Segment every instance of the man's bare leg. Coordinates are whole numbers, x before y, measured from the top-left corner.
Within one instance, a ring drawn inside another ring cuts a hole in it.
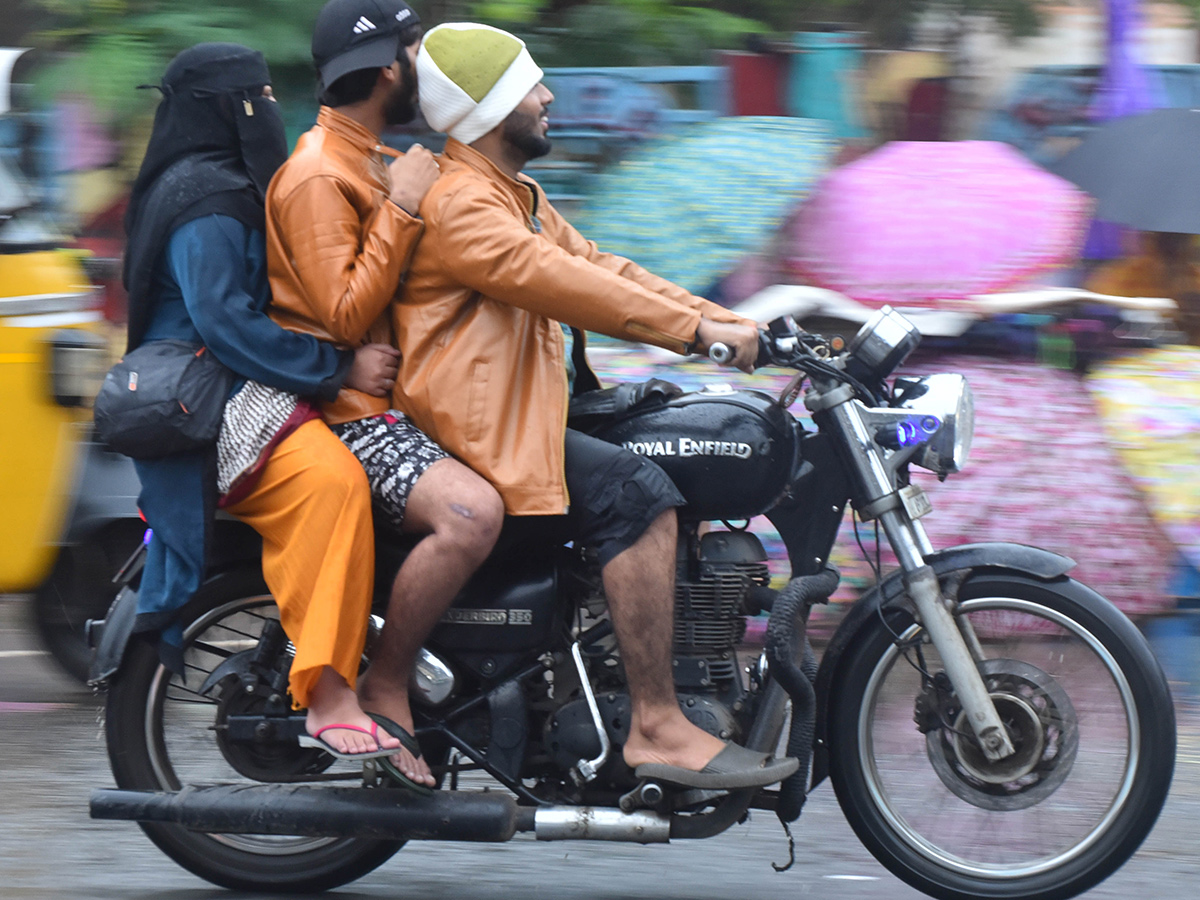
[[[356,726],[370,733],[375,723],[363,712],[356,695],[342,676],[330,666],[324,666],[310,693],[306,719],[306,729],[310,735],[315,735],[320,729],[337,724]],[[400,744],[398,740],[381,729],[377,730],[379,745],[369,734],[351,729],[330,728],[322,734],[321,738],[343,753],[360,753],[383,749],[399,748]]]
[[[452,459],[442,459],[430,466],[417,480],[407,500],[403,531],[425,534],[399,570],[391,591],[385,623],[372,655],[371,667],[359,683],[358,693],[363,709],[386,716],[412,733],[414,723],[409,703],[408,685],[420,647],[460,590],[493,548],[503,523],[504,504],[493,487],[467,467]],[[432,786],[435,782],[424,759],[416,760],[404,749],[391,759],[400,771],[415,782]]]
[[[634,544],[611,560],[601,574],[629,686],[632,709],[630,734],[622,755],[632,769],[644,763],[662,763],[699,771],[725,747],[724,742],[691,723],[684,715],[676,697],[672,670],[674,615],[674,590],[677,526],[676,512],[672,509],[661,514]]]

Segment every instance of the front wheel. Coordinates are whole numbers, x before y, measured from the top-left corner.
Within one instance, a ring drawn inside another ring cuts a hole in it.
[[[964,718],[934,646],[910,613],[892,608],[865,628],[838,668],[829,702],[830,777],[847,819],[872,854],[901,879],[932,896],[943,898],[1069,898],[1095,885],[1126,861],[1149,833],[1166,798],[1175,758],[1175,719],[1166,679],[1143,636],[1113,605],[1079,583],[1065,578],[1048,583],[1016,575],[986,574],[969,579],[959,590],[960,616],[970,623],[982,652],[981,673],[1017,750],[1010,758],[993,763],[982,754]]]
[[[259,701],[229,684],[203,696],[197,691],[214,668],[237,653],[254,649],[265,625],[278,618],[277,608],[257,571],[245,570],[219,575],[205,584],[182,612],[186,681],[163,667],[151,642],[135,640],[109,692],[107,708],[107,747],[117,786],[129,790],[177,791],[186,784],[273,782],[351,783],[362,778],[362,766],[340,763],[321,751],[300,748],[295,739],[263,742],[232,739],[227,724],[229,716],[257,714]],[[144,831],[169,857],[198,876],[222,886],[239,890],[303,893],[326,890],[358,878],[385,862],[402,846],[401,842],[352,838],[291,837],[200,833],[176,825],[140,823]]]

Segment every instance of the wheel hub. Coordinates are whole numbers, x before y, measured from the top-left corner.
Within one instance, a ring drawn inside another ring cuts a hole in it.
[[[953,742],[958,762],[968,775],[984,783],[1001,785],[1022,778],[1034,769],[1045,745],[1045,734],[1037,714],[1024,698],[1004,692],[992,692],[990,696],[1003,723],[1012,740],[1015,752],[1006,758],[995,761],[989,760],[970,731],[970,726],[965,711],[961,711],[954,724]]]
[[[332,766],[334,758],[315,748],[301,748],[294,738],[257,737],[252,740],[232,739],[227,724],[229,716],[256,716],[264,713],[267,700],[263,696],[242,690],[238,678],[228,678],[219,688],[218,706],[214,731],[217,745],[226,761],[243,776],[257,781],[268,782],[290,781],[301,777],[319,774]]]
[[[1016,752],[1001,761],[989,761],[969,727],[965,713],[959,709],[951,725],[930,730],[926,735],[926,749],[932,765],[940,780],[958,797],[978,807],[995,810],[1018,810],[1036,805],[1055,792],[1071,771],[1078,747],[1078,725],[1075,711],[1065,692],[1048,673],[1019,660],[998,659],[981,662],[980,672]]]

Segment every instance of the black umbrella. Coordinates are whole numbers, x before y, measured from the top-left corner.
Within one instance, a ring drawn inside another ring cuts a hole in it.
[[[1078,185],[1098,200],[1095,216],[1141,230],[1200,234],[1200,109],[1162,109],[1143,114],[1115,119],[1095,129],[1081,144],[1049,167],[1052,172]]]

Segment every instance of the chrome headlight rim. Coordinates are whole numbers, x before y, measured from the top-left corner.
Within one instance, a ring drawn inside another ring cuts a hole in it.
[[[962,471],[968,460],[973,440],[975,411],[973,394],[965,377],[959,374],[942,373],[905,379],[907,384],[906,395],[898,407],[938,418],[942,426],[927,441],[925,450],[912,461],[934,472],[941,477]]]

